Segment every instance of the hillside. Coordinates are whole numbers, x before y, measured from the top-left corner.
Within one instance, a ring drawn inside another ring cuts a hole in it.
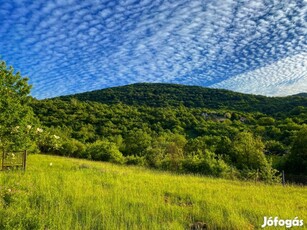
[[[307,97],[307,93],[301,93],[293,95],[294,96]]]
[[[120,102],[129,105],[144,105],[152,107],[159,107],[183,105],[187,107],[215,109],[225,109],[246,112],[260,112],[268,114],[274,114],[280,112],[288,111],[298,106],[307,106],[307,98],[298,96],[278,97],[268,97],[256,95],[252,95],[239,93],[221,89],[215,89],[196,86],[189,86],[173,84],[151,83],[139,83],[130,85],[110,88],[88,92],[72,95],[59,97],[63,100],[70,100],[71,98],[75,98],[81,101],[93,101],[108,104],[115,104]]]
[[[137,230],[141,229],[162,230],[171,230],[190,229],[194,222],[201,222],[206,224],[208,229],[260,229],[264,216],[277,216],[281,219],[292,219],[297,216],[305,221],[307,217],[307,210],[305,204],[307,203],[306,188],[299,186],[268,185],[261,183],[236,181],[188,175],[179,175],[137,167],[117,166],[113,164],[68,158],[42,155],[30,155],[28,159],[28,168],[26,173],[20,172],[0,173],[0,229],[6,230],[15,229],[48,229],[53,230],[64,229],[94,229],[101,230],[126,229]]]
[[[305,158],[301,159],[300,154],[304,152],[307,119],[307,98],[297,96],[273,98],[243,94],[223,90],[198,87],[166,84],[135,84],[132,85],[39,101],[34,99],[31,104],[36,116],[47,131],[41,135],[38,145],[41,152],[128,164],[143,165],[160,169],[201,174],[227,178],[254,178],[267,181],[280,180],[274,169],[283,170],[288,174],[307,175]],[[259,157],[254,160],[249,160],[255,152]],[[60,140],[54,140],[53,135],[59,136]],[[244,145],[249,145],[247,152]],[[293,149],[294,144],[299,147]],[[109,153],[103,156],[102,152]]]

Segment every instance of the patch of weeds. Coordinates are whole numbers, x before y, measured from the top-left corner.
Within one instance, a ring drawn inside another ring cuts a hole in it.
[[[192,230],[203,230],[210,229],[206,223],[198,221],[199,222],[195,222],[189,225],[189,229]]]
[[[4,208],[5,208],[9,207],[11,203],[12,203],[14,199],[13,197],[14,193],[13,189],[9,188],[4,188],[4,187],[0,189],[0,197]]]
[[[193,206],[193,202],[191,198],[188,196],[182,196],[180,195],[167,192],[164,195],[164,200],[165,204],[177,205],[179,206],[186,207]]]
[[[88,165],[83,163],[84,164],[80,164],[78,168],[81,169],[89,169],[92,167]]]

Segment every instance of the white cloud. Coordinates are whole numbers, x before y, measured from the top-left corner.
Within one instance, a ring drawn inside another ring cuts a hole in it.
[[[296,74],[281,75],[276,66],[289,64],[293,64],[281,60],[289,60],[306,50],[305,34],[306,30],[306,5],[301,5],[296,1],[285,0],[270,2],[264,0],[250,1],[221,0],[211,1],[187,1],[183,0],[171,1],[139,1],[129,0],[121,2],[96,0],[81,1],[71,0],[61,1],[57,0],[49,1],[37,0],[30,4],[17,0],[4,0],[0,18],[4,25],[0,27],[0,54],[24,74],[29,76],[34,86],[33,95],[40,98],[72,93],[140,81],[161,82],[169,82],[208,86],[218,82],[231,82],[232,77],[239,75],[247,78],[242,82],[256,81],[258,75],[251,77],[248,73],[259,72],[267,76],[258,82],[270,81],[275,84],[274,92],[279,89],[294,91],[295,87],[301,90],[304,80]],[[296,79],[293,84],[280,83],[293,78]],[[255,93],[263,93],[262,89],[258,87]],[[264,71],[269,66],[271,75]],[[290,67],[293,72],[300,68]],[[300,72],[306,71],[306,64]],[[278,76],[276,81],[270,76]]]
[[[237,91],[245,93],[260,94],[270,96],[283,96],[295,94],[303,92],[307,92],[307,53],[303,53],[296,55],[282,59],[276,62],[264,67],[260,68],[256,70],[241,74],[216,84],[211,85],[211,87],[216,88],[223,88]]]

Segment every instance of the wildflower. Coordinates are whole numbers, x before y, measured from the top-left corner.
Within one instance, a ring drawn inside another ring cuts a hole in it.
[[[48,165],[52,166],[54,164],[52,162]]]
[[[36,131],[38,133],[42,133],[43,131],[43,129],[41,128],[37,128]]]
[[[9,189],[8,188],[8,192],[11,192],[13,190]]]
[[[27,129],[31,130],[30,129],[33,127],[31,125],[27,125]]]
[[[53,135],[55,139],[59,139],[60,137],[56,135]]]
[[[18,132],[18,131],[20,127],[21,126],[15,126],[12,130],[12,132]]]

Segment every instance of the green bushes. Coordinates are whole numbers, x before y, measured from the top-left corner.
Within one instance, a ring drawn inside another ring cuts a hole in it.
[[[124,163],[124,158],[122,154],[119,150],[117,146],[113,143],[106,140],[100,140],[102,141],[97,141],[91,144],[88,144],[86,150],[87,153],[89,158],[95,160],[106,161],[114,163],[120,163],[120,164]]]
[[[131,155],[132,156],[129,156],[125,157],[125,163],[128,165],[136,165],[143,166],[147,165],[147,163],[145,157],[143,157]]]
[[[38,145],[42,152],[72,157],[89,159],[97,161],[103,161],[121,164],[147,166],[158,169],[187,173],[192,173],[225,178],[258,180],[270,182],[278,181],[280,177],[276,170],[272,168],[272,164],[267,158],[264,153],[265,147],[261,139],[248,132],[242,132],[234,136],[232,140],[227,137],[222,138],[218,136],[201,136],[187,140],[185,136],[169,132],[159,136],[141,135],[139,129],[136,133],[138,138],[127,138],[120,136],[116,138],[98,140],[92,143],[84,144],[77,140],[63,136],[61,137],[52,133],[57,133],[57,130],[50,129],[43,132],[40,137]],[[139,145],[142,151],[137,152]],[[146,140],[146,145],[141,144]]]
[[[60,150],[59,151],[61,155],[65,156],[69,156],[79,158],[86,158],[86,149],[85,145],[81,142],[77,140],[73,139],[67,139],[69,140],[64,141],[62,145]]]

